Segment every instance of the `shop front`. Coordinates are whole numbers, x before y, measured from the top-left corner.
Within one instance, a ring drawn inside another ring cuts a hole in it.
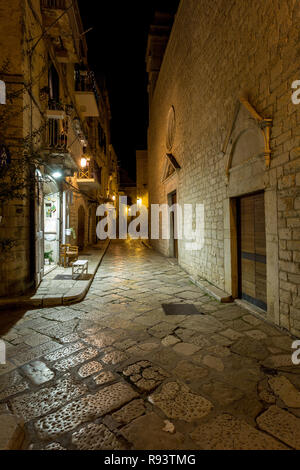
[[[61,226],[60,228],[61,221],[60,217],[61,211],[61,195],[57,184],[54,179],[49,176],[48,175],[43,185],[44,199],[44,274],[46,274],[59,264],[60,250],[60,240]]]

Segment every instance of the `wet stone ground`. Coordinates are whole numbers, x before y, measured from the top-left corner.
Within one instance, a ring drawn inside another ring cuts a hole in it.
[[[6,366],[0,366],[0,414],[9,410],[24,420],[26,433],[25,448],[54,450],[65,449],[96,450],[151,449],[300,449],[300,368],[291,364],[291,337],[234,304],[222,305],[208,296],[191,282],[188,275],[170,261],[137,242],[112,242],[85,300],[73,306],[14,313],[0,313],[1,338],[6,341],[8,361]],[[206,315],[186,316],[166,316],[160,304],[169,303],[192,303]]]

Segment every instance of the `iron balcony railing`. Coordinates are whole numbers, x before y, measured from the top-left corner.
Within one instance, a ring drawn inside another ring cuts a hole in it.
[[[50,149],[54,149],[62,151],[67,151],[68,131],[68,119],[60,120],[50,118],[52,119],[48,119],[46,127],[46,148]]]
[[[66,8],[66,0],[41,0],[41,4],[42,8],[49,9],[58,9],[65,10]]]
[[[67,107],[59,103],[55,103],[54,101],[50,101],[48,108],[49,109],[46,123],[45,136],[45,148],[49,150],[63,152],[65,153],[67,150],[68,141],[69,125],[69,117],[67,113],[68,110]]]
[[[80,69],[75,71],[75,92],[93,92],[95,96],[98,107],[99,105],[100,98],[99,96],[97,88],[96,80],[93,71],[89,71],[81,70]]]
[[[97,181],[100,185],[101,183],[101,170],[95,162],[88,162],[86,168],[82,168],[78,173],[77,175],[77,179],[82,181],[87,180],[92,180]]]

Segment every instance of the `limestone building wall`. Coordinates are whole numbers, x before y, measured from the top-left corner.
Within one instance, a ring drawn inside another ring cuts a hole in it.
[[[299,63],[299,39],[300,9],[297,0],[282,1],[270,0],[238,0],[182,0],[175,21],[150,106],[149,147],[149,181],[150,203],[167,203],[169,194],[176,190],[179,204],[194,203],[205,204],[205,242],[202,251],[187,251],[186,240],[179,240],[179,263],[196,279],[204,278],[216,286],[236,296],[233,276],[231,206],[232,198],[264,189],[267,231],[268,318],[296,334],[300,334],[300,107],[291,102],[293,80],[300,80]],[[263,118],[273,119],[270,145],[272,152],[270,168],[266,167],[263,146],[261,156],[240,164],[236,169],[228,171],[228,147],[233,143],[226,140],[234,126],[235,118],[246,126],[254,120],[251,114],[246,115],[242,105],[237,108],[240,96],[245,97]],[[173,105],[175,112],[175,138],[171,151],[182,168],[163,181],[166,164],[167,115]],[[152,244],[167,257],[171,254],[168,240],[157,240]]]
[[[0,112],[5,121],[1,123],[0,136],[0,145],[6,145],[9,149],[11,160],[23,157],[23,146],[22,139],[30,135],[31,129],[35,130],[40,128],[42,119],[38,105],[39,99],[39,89],[42,79],[40,74],[45,58],[45,48],[43,42],[39,43],[30,59],[29,55],[30,39],[39,37],[41,30],[40,26],[41,18],[38,0],[32,0],[33,10],[29,9],[28,3],[17,0],[13,0],[9,2],[1,2],[0,9],[1,24],[0,45],[1,56],[0,63],[0,71],[2,80],[6,82],[7,101],[5,105],[1,105]],[[14,240],[14,245],[6,254],[5,263],[1,263],[0,272],[0,296],[13,292],[17,294],[24,292],[33,285],[34,261],[30,247],[34,230],[32,209],[28,194],[22,199],[8,199],[0,208],[0,214],[2,218],[0,226],[0,239]],[[35,100],[30,100],[28,90]],[[38,13],[35,18],[33,12]]]
[[[6,83],[8,99],[6,104],[0,104],[0,150],[4,144],[9,149],[12,159],[22,157],[25,147],[23,139],[33,136],[30,156],[38,157],[34,161],[40,180],[32,176],[33,188],[30,198],[28,193],[24,199],[9,200],[0,205],[0,282],[0,297],[18,295],[39,284],[43,276],[45,237],[44,229],[43,184],[59,169],[64,175],[58,183],[57,189],[60,193],[60,222],[57,231],[58,243],[68,242],[78,244],[79,210],[82,205],[84,212],[84,219],[81,229],[80,246],[84,248],[96,242],[96,206],[111,196],[110,191],[110,123],[111,115],[108,95],[104,81],[101,90],[94,80],[95,96],[95,105],[99,112],[86,112],[86,107],[79,104],[78,93],[78,73],[91,81],[93,77],[87,62],[85,36],[78,34],[82,27],[79,16],[76,24],[71,21],[68,12],[71,6],[75,15],[79,14],[77,1],[66,0],[64,15],[60,13],[60,2],[41,0],[11,0],[0,2],[1,27],[0,32],[0,79]],[[91,181],[78,182],[81,169],[81,160],[84,156],[92,163]],[[74,190],[73,204],[63,207],[64,196]],[[2,247],[6,239],[14,242],[13,247],[3,252]],[[76,240],[66,234],[70,228],[75,228]],[[20,166],[26,173],[27,163]],[[3,127],[3,115],[7,123]],[[2,175],[0,166],[0,185]],[[51,25],[45,35],[45,29]],[[59,118],[64,112],[64,119]]]
[[[148,191],[148,152],[144,150],[140,150],[136,152],[136,166],[137,172],[136,176],[137,186],[137,198],[142,199],[142,204],[147,208],[149,204]]]

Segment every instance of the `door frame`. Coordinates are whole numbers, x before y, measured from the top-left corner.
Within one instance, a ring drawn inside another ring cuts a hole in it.
[[[252,192],[247,192],[240,194],[229,194],[229,197],[224,200],[224,251],[225,285],[225,290],[232,295],[233,299],[239,299],[239,272],[238,239],[237,204],[237,199],[240,197],[261,192],[264,192],[265,200],[266,245],[267,269],[267,305],[268,309],[266,315],[268,319],[278,325],[280,325],[280,318],[279,277],[279,264],[278,241],[278,224],[277,201],[277,187],[265,188],[259,189]]]
[[[35,220],[34,227],[35,225],[35,277],[34,281],[35,283],[35,287],[38,288],[42,281],[44,277],[44,204],[43,183],[43,179],[42,174],[40,170],[36,170],[35,175],[36,178],[35,187],[34,218]]]
[[[178,238],[176,241],[175,236],[175,214],[171,212],[169,221],[170,225],[170,230],[169,251],[169,255],[171,258],[178,259],[179,255],[178,244]],[[177,199],[178,195],[176,188],[175,190],[168,194],[168,204],[170,208],[174,205],[173,200],[174,195],[176,195],[176,203],[178,203]]]
[[[238,279],[238,287],[237,285],[238,293],[238,298],[243,300],[242,295],[243,295],[242,288],[242,243],[241,220],[241,198],[249,197],[257,195],[262,195],[265,202],[265,191],[256,191],[256,192],[248,194],[235,198],[236,208],[236,223],[237,241],[236,245],[237,249],[237,265],[238,273],[237,271]],[[266,220],[265,208],[264,204],[264,217]],[[257,305],[255,303],[249,302],[255,306]],[[261,309],[264,311],[267,313],[267,310]],[[266,286],[266,292],[267,290],[267,284]],[[267,298],[267,291],[266,296]],[[265,234],[266,236],[266,231]]]

